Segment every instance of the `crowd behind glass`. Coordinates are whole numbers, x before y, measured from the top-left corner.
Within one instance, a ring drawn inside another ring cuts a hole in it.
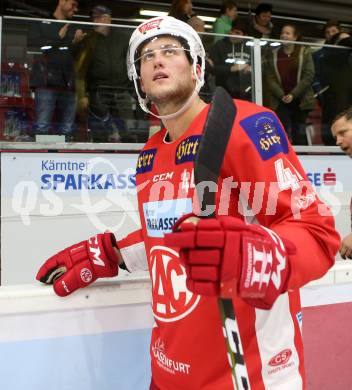
[[[49,140],[48,136],[59,135],[55,140],[70,142],[143,142],[162,125],[152,116],[146,116],[139,107],[132,85],[127,76],[126,57],[129,38],[132,29],[112,26],[112,12],[107,6],[97,5],[90,11],[90,21],[97,25],[66,23],[78,11],[73,0],[70,9],[57,6],[53,16],[54,22],[26,21],[26,59],[20,64],[3,57],[1,80],[1,141],[32,141]],[[231,0],[225,1],[213,26],[214,35],[204,34],[205,28],[203,20],[193,13],[191,0],[174,0],[170,10],[171,15],[187,22],[201,35],[207,54],[205,85],[201,92],[205,101],[210,101],[215,87],[221,85],[235,98],[254,100],[253,87],[253,40],[244,37],[262,38],[262,77],[263,105],[274,110],[284,125],[293,144],[298,145],[318,144],[335,145],[330,130],[331,122],[337,114],[352,104],[352,56],[351,52],[352,40],[347,31],[343,31],[337,21],[330,21],[325,24],[323,31],[326,46],[300,44],[301,38],[297,27],[292,23],[282,24],[278,30],[271,21],[272,5],[265,3],[259,4],[254,13],[246,18],[238,17],[236,4]],[[344,46],[344,50],[333,46]]]

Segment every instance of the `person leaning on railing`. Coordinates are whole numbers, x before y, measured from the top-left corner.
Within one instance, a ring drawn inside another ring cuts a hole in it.
[[[194,11],[193,12],[193,7],[192,0],[173,0],[170,7],[169,16],[171,16],[184,22],[187,22],[191,17],[196,15]]]
[[[33,132],[36,134],[47,134],[50,132],[66,136],[69,140],[72,135],[75,118],[76,104],[74,73],[74,57],[77,44],[84,38],[85,34],[82,30],[73,24],[56,22],[48,23],[42,23],[36,22],[31,24],[28,39],[28,45],[37,51],[40,47],[42,54],[37,61],[35,60],[31,71],[30,84],[35,93],[35,116]],[[75,0],[59,0],[56,8],[53,14],[53,19],[57,21],[62,21],[71,19],[78,10],[78,2]],[[56,113],[56,124],[53,123],[54,113]]]
[[[352,37],[346,32],[339,31],[326,43],[342,47],[328,47],[324,48],[324,56],[321,62],[321,76],[324,83],[328,88],[324,94],[324,98],[322,106],[322,140],[325,145],[333,145],[334,141],[331,135],[330,130],[332,122],[338,114],[352,105]]]
[[[232,27],[232,22],[237,19],[238,14],[237,7],[236,3],[232,0],[224,0],[221,6],[220,12],[220,16],[215,20],[213,27],[213,34],[230,34]],[[214,37],[214,43],[224,38],[223,36],[219,35]]]
[[[251,56],[250,47],[246,44],[248,41],[240,37],[246,35],[246,24],[242,19],[237,19],[232,22],[232,27],[229,36],[223,38],[214,44],[209,53],[209,56],[214,65],[215,77],[215,82],[217,86],[223,86],[233,98],[240,98],[246,100],[251,100],[251,85],[252,79]]]
[[[267,53],[267,61],[263,77],[266,87],[265,91],[266,105],[270,108],[275,111],[291,138],[293,144],[298,145],[308,145],[305,127],[306,120],[310,111],[314,108],[315,102],[313,90],[311,86],[314,76],[314,64],[310,49],[305,46],[294,44],[293,42],[298,40],[299,35],[296,26],[291,24],[287,24],[282,27],[280,38],[284,43],[279,47]]]
[[[81,117],[88,117],[88,127],[90,131],[90,137],[93,142],[117,142],[121,140],[120,134],[127,133],[128,123],[133,119],[133,101],[129,91],[132,87],[132,83],[128,80],[125,60],[130,32],[125,29],[121,30],[110,26],[112,21],[111,11],[107,6],[97,5],[90,12],[91,22],[101,24],[94,27],[80,44],[75,64],[76,72],[76,85],[78,100],[78,111]]]

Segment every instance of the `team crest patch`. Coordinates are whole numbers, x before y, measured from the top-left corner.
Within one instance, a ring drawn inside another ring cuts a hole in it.
[[[138,28],[141,33],[144,34],[148,31],[154,29],[154,28],[158,28],[162,20],[161,18],[159,19],[158,19],[145,23]]]
[[[194,135],[182,140],[176,149],[175,164],[179,164],[191,161],[194,161],[197,154],[199,145],[200,143],[201,135]]]
[[[148,149],[150,150],[145,150],[141,152],[138,158],[137,162],[136,173],[139,174],[148,172],[152,171],[153,167],[153,165],[156,153],[156,149]]]
[[[270,112],[262,112],[253,115],[240,121],[240,124],[254,144],[262,159],[263,160],[267,160],[281,152],[287,154],[288,152],[288,144],[284,129],[274,114]]]

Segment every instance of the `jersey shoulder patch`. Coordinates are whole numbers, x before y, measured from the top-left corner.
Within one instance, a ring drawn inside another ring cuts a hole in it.
[[[262,160],[267,160],[280,153],[288,154],[288,143],[284,128],[283,127],[275,115],[275,114],[269,111],[261,111],[263,112],[258,112],[241,120],[240,123],[241,126],[255,146]]]
[[[152,149],[142,150],[139,155],[139,156],[137,160],[136,174],[140,174],[152,171],[155,157],[157,151],[156,147]]]
[[[179,143],[176,149],[175,160],[175,164],[178,165],[187,162],[194,161],[196,157],[201,138],[201,135],[193,135],[184,139],[180,142]]]

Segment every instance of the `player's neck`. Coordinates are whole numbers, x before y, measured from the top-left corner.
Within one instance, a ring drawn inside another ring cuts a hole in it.
[[[206,103],[197,96],[194,100],[193,104],[185,111],[181,114],[174,118],[163,120],[163,123],[169,134],[170,142],[176,140],[181,137],[188,128],[196,116],[203,110],[206,105]]]

